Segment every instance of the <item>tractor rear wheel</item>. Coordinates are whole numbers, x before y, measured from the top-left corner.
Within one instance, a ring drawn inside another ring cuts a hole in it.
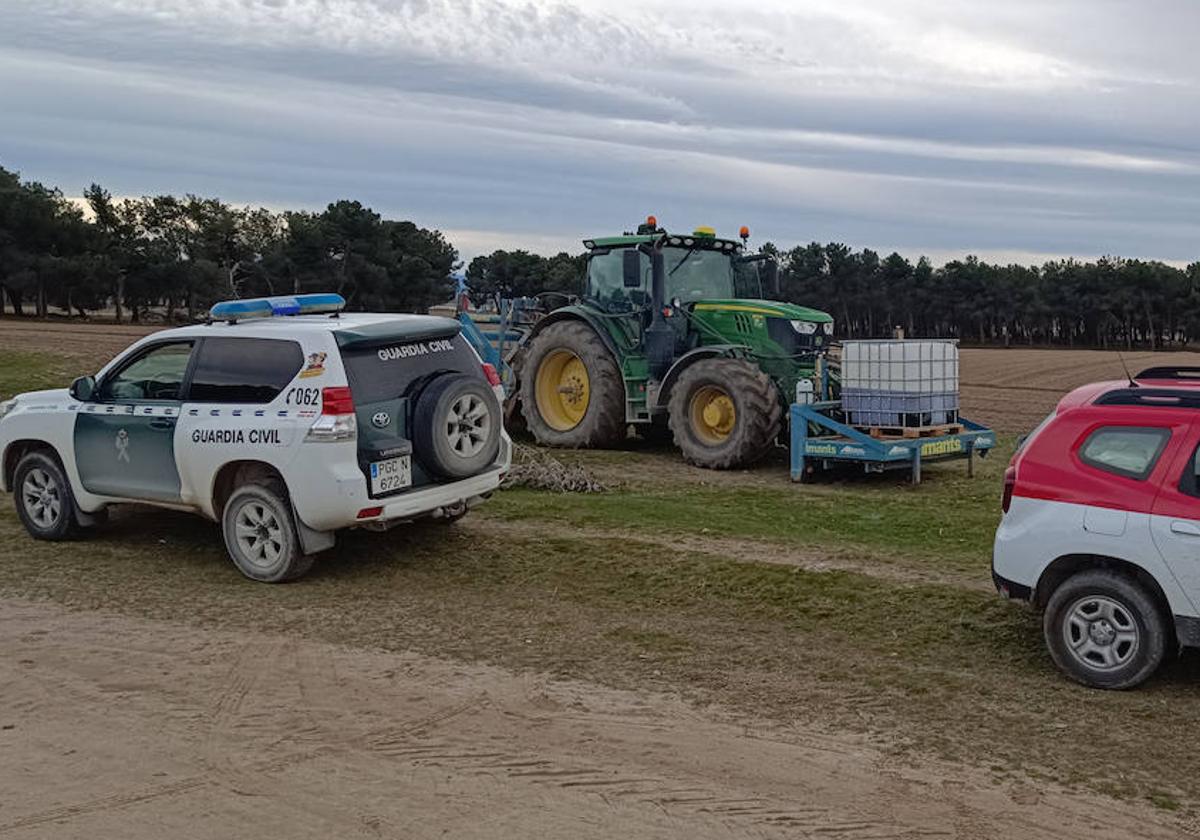
[[[776,387],[765,373],[748,360],[730,358],[712,358],[698,361],[683,371],[671,392],[669,403],[669,422],[676,444],[687,461],[698,466],[714,469],[736,468],[756,461],[767,452],[780,431],[782,410]]]
[[[617,445],[626,434],[624,385],[617,362],[596,333],[588,324],[578,321],[563,321],[549,326],[534,337],[521,369],[521,407],[528,429],[540,444],[568,448],[602,448]]]

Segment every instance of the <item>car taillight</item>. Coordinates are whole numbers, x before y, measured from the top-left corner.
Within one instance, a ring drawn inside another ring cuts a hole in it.
[[[354,404],[350,388],[345,386],[330,386],[322,389],[322,412],[310,428],[306,436],[306,441],[329,442],[355,440],[357,436],[357,427]]]
[[[1017,473],[1015,464],[1010,464],[1006,469],[1004,475],[1004,481],[1002,499],[1002,510],[1005,514],[1009,511],[1015,486]]]
[[[501,379],[495,367],[490,363],[483,363],[482,368],[485,376],[490,385],[494,387],[502,385]]]
[[[341,415],[354,413],[354,404],[350,388],[345,386],[334,386],[322,388],[322,415]]]

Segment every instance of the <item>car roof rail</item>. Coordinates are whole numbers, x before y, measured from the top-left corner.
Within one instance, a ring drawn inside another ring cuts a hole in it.
[[[1189,380],[1200,381],[1200,366],[1154,366],[1141,371],[1134,379],[1139,380],[1143,379],[1164,380]]]
[[[1122,388],[1107,392],[1095,400],[1095,405],[1116,405],[1171,408],[1200,408],[1200,391],[1162,388],[1131,387],[1133,388]]]

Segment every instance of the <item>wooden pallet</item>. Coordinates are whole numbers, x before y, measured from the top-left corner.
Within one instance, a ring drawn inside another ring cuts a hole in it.
[[[930,426],[918,427],[896,426],[891,427],[883,426],[857,427],[866,432],[872,437],[882,439],[891,438],[898,438],[911,439],[927,437],[939,437],[959,434],[964,431],[964,426],[959,423],[953,423]]]

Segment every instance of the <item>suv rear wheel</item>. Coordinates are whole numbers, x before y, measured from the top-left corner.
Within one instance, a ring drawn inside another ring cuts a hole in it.
[[[419,395],[413,415],[415,449],[423,464],[431,471],[445,478],[460,479],[481,473],[496,460],[499,451],[502,416],[501,410],[491,388],[481,379],[463,374],[444,374],[432,380]]]
[[[300,577],[310,569],[316,557],[302,553],[286,490],[279,481],[243,485],[234,491],[226,503],[222,517],[223,532],[227,550],[238,569],[247,577],[260,582],[283,582]]]
[[[14,497],[17,515],[29,534],[36,539],[56,541],[70,539],[78,533],[74,498],[68,481],[56,458],[46,452],[34,451],[24,455],[18,463],[13,476]]]
[[[1088,686],[1111,689],[1127,689],[1142,683],[1157,669],[1164,656],[1169,630],[1161,609],[1152,596],[1133,579],[1111,571],[1097,569],[1077,573],[1059,586],[1049,599],[1043,618],[1043,627],[1048,649],[1057,666],[1071,678]]]

